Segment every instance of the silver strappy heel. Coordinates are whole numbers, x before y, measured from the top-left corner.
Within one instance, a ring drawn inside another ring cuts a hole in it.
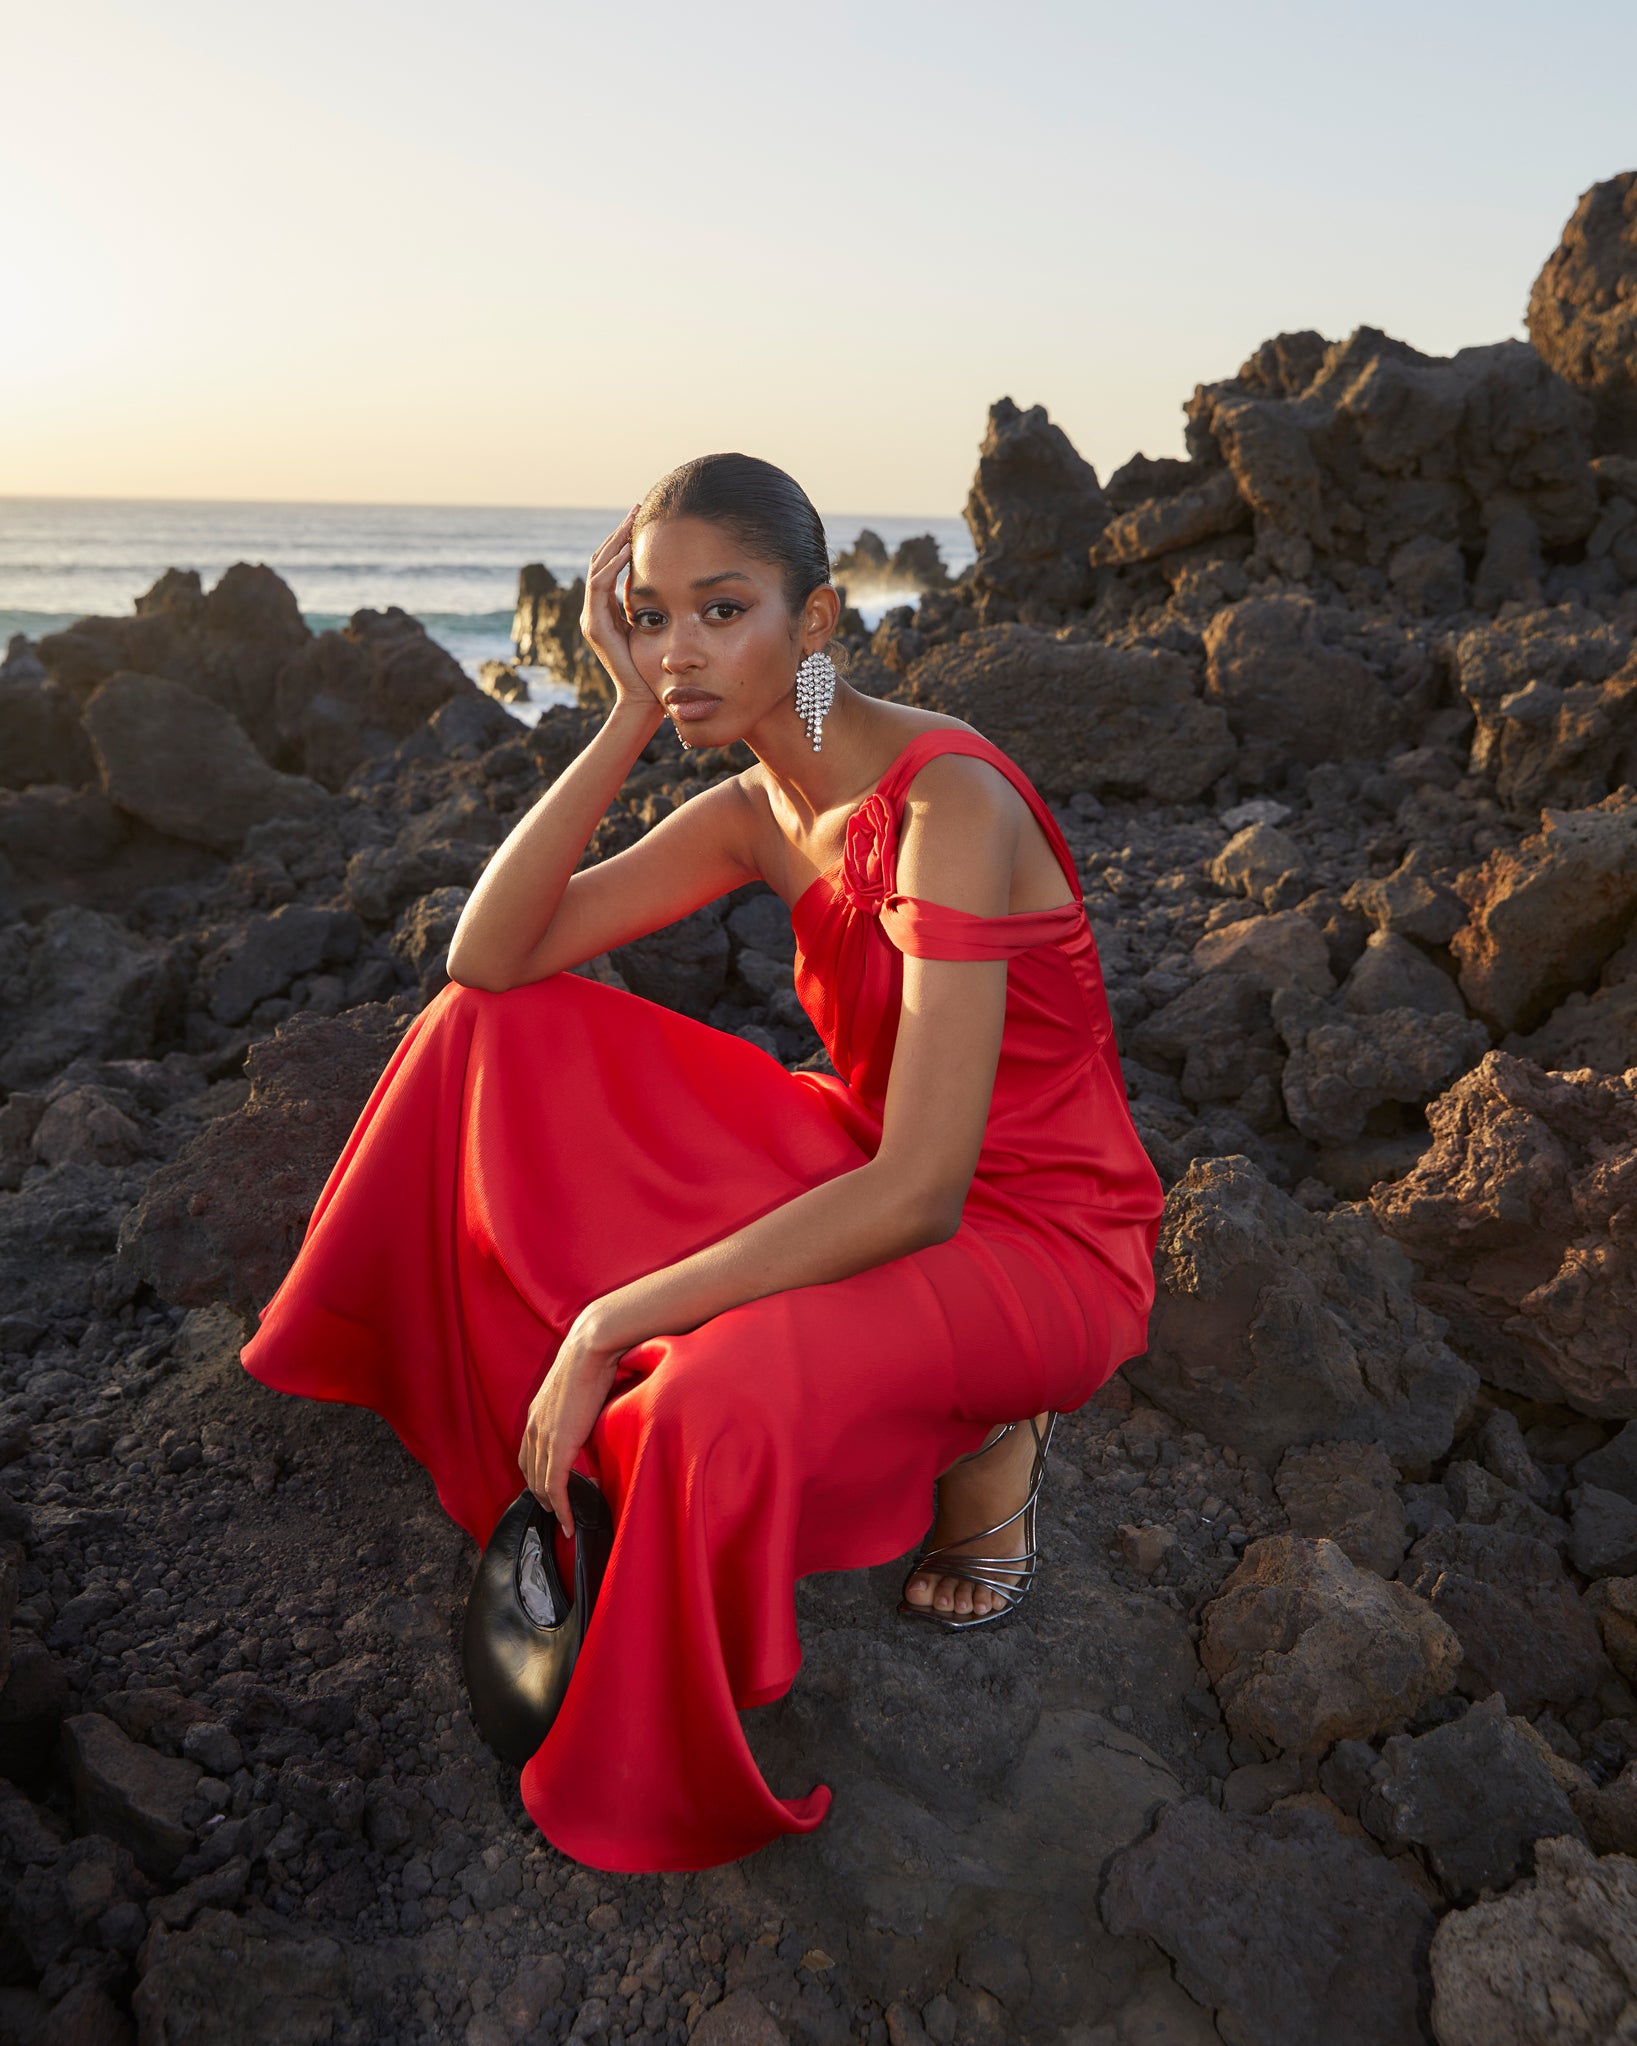
[[[1026,1548],[1020,1556],[959,1554],[949,1545],[922,1551],[905,1577],[898,1610],[900,1616],[931,1620],[947,1631],[963,1631],[1011,1617],[1031,1589],[1040,1564],[1035,1539],[1036,1505],[1043,1482],[1047,1455],[1058,1415],[1050,1410],[1043,1435],[1032,1414],[1026,1417],[1035,1437],[1035,1451],[1028,1493],[1024,1504],[1000,1523],[961,1539],[968,1541],[992,1537],[1022,1518]],[[1003,1601],[985,1613],[959,1616],[907,1600],[907,1584],[923,1573],[952,1577],[985,1587]],[[957,1462],[981,1456],[1022,1424],[1015,1421],[1002,1425],[996,1434],[977,1450],[965,1453]]]

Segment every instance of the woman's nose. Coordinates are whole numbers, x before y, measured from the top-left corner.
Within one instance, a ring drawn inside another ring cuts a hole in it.
[[[667,673],[677,673],[700,666],[703,656],[695,635],[684,628],[674,628],[667,637],[661,660],[661,666]]]

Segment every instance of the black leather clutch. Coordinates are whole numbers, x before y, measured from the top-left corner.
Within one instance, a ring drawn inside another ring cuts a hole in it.
[[[562,1704],[611,1549],[614,1527],[605,1498],[588,1476],[572,1471],[567,1490],[576,1537],[572,1596],[564,1584],[554,1556],[554,1518],[526,1488],[501,1517],[477,1565],[464,1617],[461,1658],[474,1720],[482,1739],[501,1758],[519,1769],[538,1749]]]

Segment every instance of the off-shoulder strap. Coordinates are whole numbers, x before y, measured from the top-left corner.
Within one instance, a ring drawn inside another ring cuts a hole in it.
[[[897,839],[894,834],[889,892],[879,912],[883,930],[900,951],[924,957],[963,959],[1002,959],[1037,945],[1066,937],[1079,927],[1083,914],[1082,892],[1073,856],[1054,817],[1030,780],[999,748],[977,734],[933,728],[912,741],[883,778],[878,791],[892,806],[895,817],[911,779],[929,759],[948,752],[984,759],[1000,770],[1031,806],[1074,892],[1072,901],[1043,910],[988,917],[899,892],[896,888]]]

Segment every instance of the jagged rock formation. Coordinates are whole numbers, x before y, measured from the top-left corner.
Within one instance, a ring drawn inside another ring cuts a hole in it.
[[[567,587],[560,586],[544,564],[534,562],[521,569],[512,636],[516,659],[521,665],[542,667],[559,683],[574,688],[580,701],[588,705],[612,702],[612,690],[605,673],[581,635],[579,623],[585,600],[584,577],[578,577]]]
[[[920,592],[946,589],[951,581],[935,537],[929,533],[903,539],[890,553],[881,537],[867,526],[860,532],[852,547],[837,553],[832,560],[832,577],[854,603],[886,593]]]
[[[1580,199],[1559,243],[1537,277],[1529,298],[1527,324],[1530,340],[1545,362],[1595,404],[1598,444],[1608,452],[1637,457],[1637,172],[1627,172],[1591,187]]]
[[[1411,1173],[1375,1188],[1369,1205],[1383,1228],[1414,1255],[1423,1272],[1416,1293],[1451,1322],[1468,1354],[1480,1354],[1489,1381],[1529,1398],[1559,1401],[1588,1414],[1624,1418],[1637,1414],[1637,1263],[1631,1250],[1637,1165],[1637,1062],[1625,1076],[1545,1072],[1529,1061],[1494,1051],[1427,1110],[1435,1142]]]
[[[1007,397],[992,405],[965,514],[978,558],[965,578],[980,624],[1017,622],[1051,628],[1064,612],[1084,603],[1093,589],[1087,549],[1108,520],[1108,507],[1096,475],[1039,404],[1022,411]]]

